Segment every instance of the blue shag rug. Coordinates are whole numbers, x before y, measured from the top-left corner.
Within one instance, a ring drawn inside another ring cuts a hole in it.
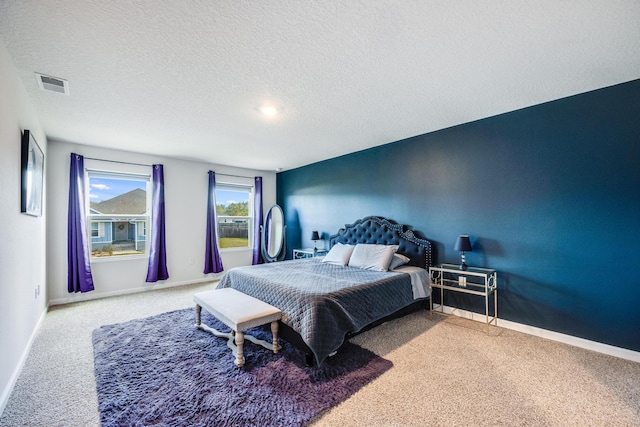
[[[320,367],[305,367],[304,354],[281,339],[282,350],[276,355],[264,348],[245,340],[245,367],[237,368],[233,362],[234,358],[226,340],[195,328],[195,309],[184,309],[123,323],[103,326],[93,331],[94,362],[100,415],[103,426],[301,426],[328,409],[345,400],[363,386],[390,368],[392,363],[359,346],[346,342],[337,355],[327,359]],[[230,329],[202,310],[202,322],[223,332]],[[257,327],[246,332],[268,341],[271,334]]]

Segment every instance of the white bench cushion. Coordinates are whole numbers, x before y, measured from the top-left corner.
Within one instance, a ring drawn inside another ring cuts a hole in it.
[[[281,311],[277,308],[260,300],[231,288],[223,288],[194,294],[194,302],[231,328],[236,331],[241,331],[275,321],[280,320],[282,316]]]

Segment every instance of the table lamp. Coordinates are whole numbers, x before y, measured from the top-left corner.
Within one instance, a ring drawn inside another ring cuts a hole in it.
[[[314,252],[318,251],[317,250],[317,240],[320,240],[320,237],[318,231],[312,231],[311,240],[315,241],[314,242]]]
[[[470,240],[468,235],[459,235],[455,244],[454,250],[460,251],[461,255],[461,262],[460,267],[459,265],[460,270],[467,270],[467,265],[465,262],[465,252],[471,252],[472,248]]]

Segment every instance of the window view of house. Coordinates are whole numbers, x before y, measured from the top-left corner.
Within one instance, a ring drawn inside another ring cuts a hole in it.
[[[252,191],[252,187],[245,187],[218,185],[216,189],[216,212],[217,216],[219,245],[220,249],[231,248],[244,248],[251,247],[251,234],[250,232],[253,228],[253,223]]]
[[[149,177],[131,175],[88,171],[89,214],[87,222],[90,235],[91,257],[96,258],[119,256],[142,255],[146,254],[147,248],[147,234],[149,217],[148,196],[147,188],[149,184]]]

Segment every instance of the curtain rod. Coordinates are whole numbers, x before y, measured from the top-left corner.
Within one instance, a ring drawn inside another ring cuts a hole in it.
[[[152,167],[153,165],[137,163],[120,161],[110,160],[95,158],[88,157],[84,157],[85,159],[92,160],[108,162],[123,164],[133,165],[149,167]]]
[[[152,167],[152,165],[146,164],[129,162],[110,160],[95,158],[88,157],[84,157],[85,159],[92,160],[108,162],[123,164],[142,166],[148,167]],[[244,178],[253,179],[256,177],[252,176],[248,176],[238,175],[219,173],[216,172],[216,175],[219,176],[233,177]]]
[[[236,175],[213,172],[217,175],[215,176],[237,177],[242,178],[248,178],[252,179],[256,178],[254,176],[250,176]]]

